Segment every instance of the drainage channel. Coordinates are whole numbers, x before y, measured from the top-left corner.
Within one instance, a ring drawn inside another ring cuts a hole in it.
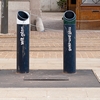
[[[24,81],[69,81],[69,79],[24,79]]]

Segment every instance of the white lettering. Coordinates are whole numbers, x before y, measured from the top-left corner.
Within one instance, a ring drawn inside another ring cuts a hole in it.
[[[21,33],[20,31],[21,36],[20,41],[21,41],[21,45],[24,45],[24,36],[25,38],[24,30],[24,26],[21,27]]]
[[[68,34],[72,34],[71,29],[71,27],[68,27]]]
[[[24,38],[20,38],[21,44],[22,45],[24,45]]]
[[[71,45],[72,47],[71,42],[71,38],[72,32],[71,31],[71,27],[68,27],[68,51],[72,51]]]

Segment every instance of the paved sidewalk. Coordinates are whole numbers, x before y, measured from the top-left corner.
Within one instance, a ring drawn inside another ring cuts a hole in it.
[[[0,88],[0,100],[100,100],[100,88],[94,88],[96,87],[90,88],[67,88],[69,87],[63,88],[29,88],[25,87],[27,88]],[[37,58],[39,59],[30,59],[30,63],[31,69],[55,69],[53,70],[58,69],[62,69],[62,58],[56,59],[41,59]],[[99,72],[99,78],[100,76],[100,64],[99,66],[100,59],[79,59],[81,58],[77,59],[77,69],[93,69],[95,71]],[[1,70],[4,69],[14,69],[16,65],[16,59],[0,59],[0,62],[2,62],[0,65],[2,65],[2,68],[0,68]],[[80,79],[79,81],[81,81]]]
[[[33,58],[62,58],[63,56],[63,32],[59,31],[61,32],[31,32],[30,37],[30,57]],[[76,52],[77,50],[76,54],[77,58],[100,58],[100,31],[91,31],[89,30],[85,31],[81,31],[77,30],[76,33]],[[15,34],[3,35],[1,33],[0,38],[0,58],[16,58],[16,36]]]
[[[53,70],[59,69],[63,69],[63,56],[62,52],[63,44],[63,36],[62,31],[57,31],[59,32],[45,32],[41,33],[37,32],[32,32],[30,36],[30,69],[38,69],[36,70],[43,69],[55,69]],[[94,88],[96,87],[90,88],[81,88],[83,87],[77,88],[71,88],[65,87],[67,88],[0,88],[0,100],[100,100],[100,88]],[[98,79],[99,82],[100,80],[100,31],[88,31],[90,30],[85,31],[81,31],[77,30],[77,69],[89,69],[93,70],[95,74]],[[0,69],[16,69],[16,36],[15,34],[1,35],[0,33]]]
[[[63,67],[63,35],[62,28],[63,30],[62,23],[63,25],[62,19],[63,13],[49,13],[45,12],[47,13],[42,13],[42,17],[44,25],[46,32],[31,32],[30,37],[30,69],[37,69],[35,70],[44,69],[52,69],[54,70],[61,69],[62,71]],[[83,87],[77,88],[67,88],[69,87],[63,88],[16,88],[4,88],[0,87],[0,100],[100,100],[100,88],[94,88],[96,87],[88,88],[81,88]],[[99,82],[100,80],[100,31],[98,30],[77,30],[76,35],[76,46],[77,44],[76,53],[76,58],[77,56],[76,63],[77,69],[86,69],[93,70],[94,73],[98,80]],[[7,69],[16,69],[16,34],[9,33],[9,34],[2,35],[4,34],[0,34],[0,71]]]
[[[27,88],[0,88],[0,100],[100,100],[100,88],[94,88],[96,87],[88,88],[81,88],[83,87],[77,88],[67,88],[69,87],[63,88],[29,88],[25,87]],[[54,69],[54,70],[58,69],[62,69],[63,65],[62,60],[62,58],[46,58],[42,59],[38,58],[31,58],[30,61],[30,69],[37,69],[35,70],[44,69]],[[100,76],[100,59],[94,59],[82,58],[84,59],[77,58],[77,69],[91,69],[95,72],[98,73],[99,78]],[[16,59],[11,59],[7,58],[9,59],[0,59],[0,69],[16,69]]]

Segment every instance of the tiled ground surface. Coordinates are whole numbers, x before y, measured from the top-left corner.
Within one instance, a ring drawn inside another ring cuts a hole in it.
[[[68,88],[0,88],[0,100],[100,100],[100,88],[76,88],[70,88],[66,87]],[[62,32],[48,32],[42,33],[36,32],[32,32],[30,37],[30,58],[31,56],[30,63],[30,69],[62,69],[63,67],[63,62],[62,58],[63,54],[62,50],[63,46],[63,36]],[[100,31],[77,31],[77,49],[76,53],[77,55],[77,59],[76,63],[77,69],[92,69],[97,77],[99,82],[100,82],[100,60],[97,58],[100,58]],[[11,35],[13,34],[7,35],[1,35],[0,33],[0,69],[16,69],[16,35]]]
[[[62,21],[61,19],[63,15],[63,13],[56,13],[54,12],[52,16],[51,13],[47,13],[47,12],[42,14],[44,19],[43,21],[45,22],[44,25],[46,29],[47,32],[44,33],[34,32],[31,33],[30,46],[31,46],[30,51],[31,49],[30,55],[31,59],[30,60],[30,67],[36,69],[62,69],[63,64],[62,57],[62,44],[63,46],[62,39],[63,35],[62,34]],[[0,88],[0,100],[100,100],[100,88],[85,88],[79,87],[81,88]],[[77,69],[92,69],[98,78],[99,80],[100,78],[100,59],[96,59],[99,58],[100,58],[100,31],[92,31],[86,30],[88,31],[77,31],[77,56]],[[14,34],[10,34],[10,33],[6,35],[4,35],[0,34],[0,68],[3,69],[16,69],[16,35]]]
[[[54,32],[39,32],[33,31],[35,32],[31,32],[30,37],[30,57],[33,58],[62,58],[63,56],[63,33],[62,31]],[[77,58],[100,58],[100,31],[89,31],[91,30],[84,31],[80,30],[82,31],[77,30],[76,33],[76,54]],[[0,58],[16,58],[16,35],[14,34],[8,34],[4,35],[0,34]]]

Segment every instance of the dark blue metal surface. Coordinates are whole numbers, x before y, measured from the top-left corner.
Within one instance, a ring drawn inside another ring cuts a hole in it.
[[[17,25],[17,72],[24,73],[28,73],[29,71],[29,25]],[[21,32],[21,29],[23,26],[24,30],[24,32],[22,36],[20,32]]]
[[[64,40],[63,44],[64,42],[63,46],[64,50],[63,54],[64,52],[63,56],[64,54],[63,58],[64,56],[64,63],[63,61],[64,67],[64,72],[73,73],[77,72],[76,71],[76,33],[75,29],[76,31],[76,26],[74,25],[64,25],[64,37],[63,42]],[[71,33],[73,34],[68,34],[68,28],[71,27]]]
[[[29,16],[26,12],[22,11],[19,11],[18,14],[17,19],[18,17],[17,28],[17,72],[22,73],[28,73],[29,71],[29,22],[26,20],[30,17]]]
[[[63,58],[64,56],[63,60],[64,58],[63,62],[64,72],[71,73],[75,73],[76,71],[76,16],[74,12],[70,10],[66,11],[63,18],[63,23],[64,21],[63,26]]]

